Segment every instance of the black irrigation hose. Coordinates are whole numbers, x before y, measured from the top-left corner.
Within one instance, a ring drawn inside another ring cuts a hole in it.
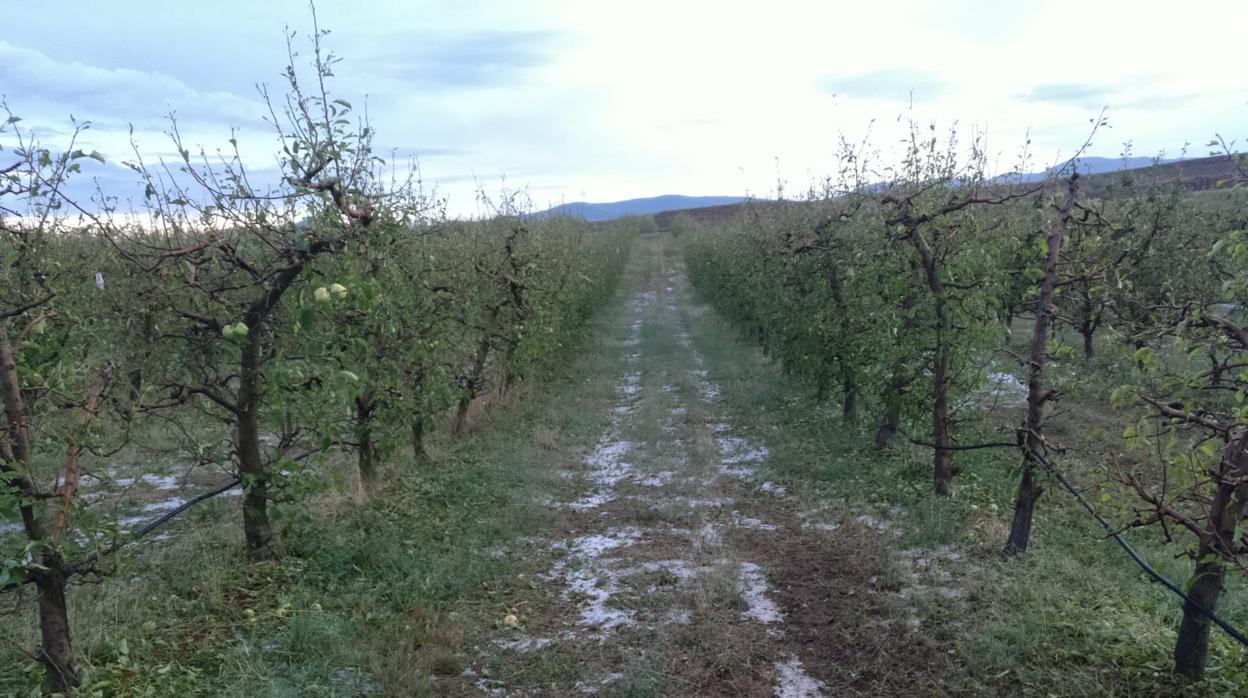
[[[241,484],[241,479],[235,478],[234,480],[213,490],[200,495],[163,514],[145,525],[124,540],[118,541],[101,551],[93,553],[85,558],[66,565],[65,572],[67,577],[77,572],[82,568],[118,551],[123,547],[139,540],[190,508],[206,500],[217,496]],[[0,588],[0,593],[11,591],[33,582],[32,578],[28,577],[20,581],[10,583]]]
[[[67,566],[67,573],[71,574],[86,565],[93,563],[102,557],[114,553],[121,548],[142,538],[196,504],[219,495],[241,484],[241,479],[236,479],[216,489],[200,495],[163,514],[142,527],[127,539],[114,543],[104,550]]]
[[[915,438],[904,429],[897,425],[896,431],[906,437],[911,444],[942,451],[966,451],[990,448],[1018,448],[1019,444],[1013,441],[1007,442],[991,442],[968,445],[958,445],[942,446]]]
[[[1243,633],[1193,599],[1180,588],[1151,567],[1108,521],[1100,515],[1082,495],[1065,477],[1052,462],[1040,454],[1033,452],[1033,456],[1084,509],[1092,516],[1144,572],[1201,613],[1243,646],[1248,647],[1248,637]],[[906,436],[914,444],[940,450],[970,450],[997,447],[1018,447],[1017,443],[1001,442],[962,446],[941,447]]]
[[[940,446],[932,443],[910,438],[909,442],[913,444],[943,451],[966,451],[990,448],[1018,448],[1017,442],[992,442],[969,445],[962,445]]]
[[[1051,461],[1036,452],[1032,454],[1058,482],[1070,494],[1094,517],[1107,532],[1144,572],[1201,613],[1239,643],[1248,647],[1248,637],[1237,629],[1194,600],[1174,583],[1164,577],[1147,563],[1123,538],[1091,505],[1064,476]]]

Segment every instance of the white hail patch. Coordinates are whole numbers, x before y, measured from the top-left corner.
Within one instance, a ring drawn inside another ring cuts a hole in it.
[[[537,651],[553,643],[553,639],[538,637],[536,638],[527,637],[514,640],[503,640],[497,639],[493,640],[494,644],[506,650],[524,653]]]
[[[779,607],[768,595],[768,586],[765,575],[759,566],[750,562],[740,562],[739,587],[748,607],[743,613],[745,617],[765,624],[776,623],[783,620],[783,615]]]
[[[856,516],[855,521],[868,528],[880,532],[889,532],[895,527],[883,520],[867,514]]]
[[[185,504],[186,500],[180,497],[175,496],[146,504],[140,510],[147,513],[165,512]]]
[[[717,508],[729,505],[734,504],[736,500],[728,497],[716,498],[700,498],[685,496],[678,496],[666,501],[661,501],[657,503],[658,507],[671,503],[685,506],[691,508]]]
[[[692,621],[692,612],[688,609],[679,608],[669,610],[664,619],[665,623],[673,625],[689,625]]]
[[[638,569],[649,573],[666,572],[682,581],[686,581],[712,569],[706,566],[694,566],[689,561],[680,559],[646,562],[641,564]]]
[[[656,487],[663,487],[670,483],[675,476],[674,471],[663,471],[643,476],[639,476],[636,480],[636,483],[641,486]]]
[[[610,528],[605,534],[597,534],[578,537],[567,547],[570,553],[588,560],[595,560],[601,557],[605,552],[634,544],[640,539],[640,530],[635,527]]]
[[[791,656],[786,662],[776,662],[777,682],[774,688],[774,697],[779,698],[822,698],[825,684],[807,674],[799,659]]]
[[[461,675],[466,678],[475,679],[474,686],[485,695],[500,696],[506,696],[506,690],[500,686],[503,682],[480,676],[477,672],[470,667],[464,669]],[[491,684],[500,684],[493,686]]]
[[[778,529],[776,525],[764,522],[757,518],[743,516],[735,510],[731,512],[734,527],[758,530],[770,531]]]
[[[747,447],[739,450],[733,454],[725,457],[723,462],[727,464],[738,464],[764,461],[769,455],[769,449],[765,446],[761,446]]]
[[[575,501],[566,504],[567,508],[577,511],[585,511],[597,508],[614,500],[615,496],[609,493],[590,493]]]
[[[770,481],[766,481],[759,485],[759,490],[778,496],[783,496],[787,493],[787,489],[782,485],[777,484]]]
[[[634,447],[631,442],[613,439],[608,436],[604,436],[595,447],[594,451],[586,458],[586,463],[591,469],[587,477],[595,484],[610,487],[629,476],[632,469],[631,465],[622,459]]]
[[[569,558],[558,562],[546,578],[561,578],[565,587],[561,595],[565,599],[577,598],[581,613],[578,625],[597,631],[592,636],[604,640],[608,631],[620,626],[635,624],[634,612],[609,607],[612,597],[621,591],[620,573],[613,570],[602,557],[606,552],[631,545],[640,539],[640,530],[634,527],[609,529],[606,533],[579,537],[568,543],[557,543],[552,547],[567,549]]]
[[[708,547],[718,546],[721,540],[719,531],[717,527],[708,521],[703,526],[693,537],[693,542],[699,546]]]
[[[758,471],[754,468],[746,466],[732,466],[724,465],[719,468],[720,473],[725,476],[743,480],[750,479],[757,475]]]
[[[138,477],[123,477],[114,479],[112,483],[121,488],[128,488],[140,483],[148,485],[155,489],[162,490],[180,489],[181,485],[179,478],[172,476],[166,476],[150,474],[146,474]]]
[[[578,680],[574,686],[575,690],[585,694],[596,694],[601,689],[614,683],[623,678],[624,674],[617,672],[613,672],[600,679],[595,683],[590,683],[583,680]]]
[[[617,391],[623,395],[628,396],[632,396],[637,395],[640,391],[640,383],[641,377],[639,373],[635,372],[628,373],[617,387]]]

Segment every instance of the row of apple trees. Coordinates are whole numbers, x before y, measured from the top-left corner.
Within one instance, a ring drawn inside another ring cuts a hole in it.
[[[1245,169],[1225,154],[1228,175],[1214,191],[1187,192],[1180,182],[1138,175],[1079,177],[1073,161],[1043,179],[988,175],[985,144],[914,126],[902,164],[875,172],[865,148],[845,148],[841,170],[797,199],[750,203],[732,220],[712,224],[679,217],[672,227],[683,242],[690,277],[699,293],[756,340],[786,371],[812,386],[821,399],[838,400],[844,418],[879,448],[890,448],[899,436],[931,452],[933,489],[944,496],[952,493],[963,451],[996,448],[1019,453],[1018,488],[1010,535],[1003,545],[1007,557],[1026,551],[1043,482],[1062,446],[1044,434],[1062,397],[1092,385],[1110,385],[1098,399],[1119,408],[1128,427],[1129,457],[1108,469],[1122,525],[1159,525],[1165,536],[1185,533],[1195,562],[1175,652],[1176,670],[1191,677],[1203,674],[1209,640],[1209,611],[1215,610],[1229,567],[1242,565],[1247,539],[1240,528],[1248,473],[1248,255],[1248,204]],[[1014,388],[1025,400],[1006,426],[985,424],[994,402]],[[1009,336],[1022,331],[1027,335],[1027,351],[1012,350]],[[1093,359],[1098,346],[1112,351]]]
[[[109,554],[150,527],[120,524],[98,493],[121,487],[120,474],[138,475],[135,455],[229,473],[218,491],[241,486],[241,530],[251,559],[270,559],[281,551],[270,518],[274,504],[298,507],[303,486],[331,457],[356,459],[361,487],[371,490],[390,468],[419,467],[430,432],[462,432],[473,424],[482,397],[506,391],[565,356],[609,295],[621,271],[632,232],[628,223],[602,228],[571,219],[526,217],[515,194],[488,203],[495,215],[476,221],[447,221],[439,203],[373,153],[371,128],[346,102],[327,91],[335,59],[321,51],[318,33],[310,73],[288,68],[287,97],[273,104],[281,177],[260,183],[233,149],[204,151],[184,141],[175,121],[169,131],[178,159],[148,163],[138,151],[128,164],[142,180],[142,195],[134,205],[122,203],[123,193],[100,191],[90,202],[70,200],[66,188],[98,155],[70,143],[53,149],[35,142],[24,122],[6,109],[0,128],[0,393],[4,409],[0,433],[0,587],[35,602],[40,626],[39,658],[49,691],[66,692],[78,683],[66,596],[70,581],[107,574]]]

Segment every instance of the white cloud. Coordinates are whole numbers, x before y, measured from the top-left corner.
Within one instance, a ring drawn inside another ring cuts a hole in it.
[[[538,204],[579,199],[608,200],[665,193],[712,194],[766,193],[780,175],[797,186],[828,171],[841,133],[856,140],[869,130],[886,151],[899,137],[897,117],[911,108],[916,119],[987,130],[993,149],[1008,163],[1030,132],[1039,167],[1069,153],[1082,142],[1090,119],[1107,103],[1112,130],[1102,133],[1093,153],[1113,156],[1130,140],[1137,154],[1175,153],[1186,141],[1198,142],[1248,123],[1248,81],[1239,34],[1248,23],[1248,4],[1230,0],[1152,9],[1123,1],[1019,3],[907,0],[874,3],[744,2],[524,3],[394,2],[369,3],[368,12],[348,3],[322,3],[321,22],[333,30],[328,43],[343,58],[336,87],[359,105],[364,94],[382,142],[402,153],[421,153],[426,180],[440,182],[457,212],[474,211],[473,176],[492,188],[505,173],[508,186],[529,185]],[[49,19],[45,10],[23,8],[0,32],[0,85],[17,109],[33,103],[38,119],[63,124],[66,112],[98,121],[92,138],[125,145],[111,129],[128,119],[148,119],[144,146],[160,149],[158,117],[168,103],[194,121],[194,138],[207,144],[224,142],[227,126],[262,114],[250,92],[253,81],[272,81],[282,67],[281,23],[308,26],[303,0],[278,0],[257,10],[241,0],[190,10],[181,23],[156,22],[150,0],[123,0],[93,12]],[[55,42],[57,28],[72,38],[88,31],[125,38],[114,42]],[[272,165],[265,133],[255,131],[254,157]]]

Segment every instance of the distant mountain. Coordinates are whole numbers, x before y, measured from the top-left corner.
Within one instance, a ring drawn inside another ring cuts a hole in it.
[[[1176,184],[1189,191],[1221,189],[1245,181],[1241,163],[1248,162],[1248,154],[1234,157],[1217,156],[1163,160],[1155,165],[1153,158],[1106,158],[1092,157],[1080,159],[1080,171],[1086,175],[1080,194],[1101,195],[1114,185],[1118,173],[1130,169],[1135,180],[1140,186]],[[673,219],[680,215],[686,215],[703,222],[719,222],[728,220],[740,213],[743,203],[687,209],[680,214],[674,211],[655,214],[654,219],[659,230],[670,230]],[[1023,174],[1023,182],[1044,182],[1048,175],[1044,172]],[[765,207],[779,205],[779,202],[755,199],[750,205]],[[1004,176],[996,179],[997,183],[1018,181]],[[879,191],[884,186],[876,184],[868,188]]]
[[[1095,157],[1080,157],[1078,161],[1078,168],[1080,175],[1097,174],[1150,167],[1155,164],[1162,164],[1181,161],[1178,159],[1156,159],[1152,157],[1123,157],[1117,158]]]
[[[1156,159],[1152,157],[1122,157],[1114,158],[1093,156],[1078,158],[1078,170],[1081,175],[1091,175],[1111,173],[1152,167],[1153,165],[1185,162],[1185,159]],[[1057,172],[1063,165],[1057,165],[1043,172],[1024,173],[1021,177],[1022,182],[1038,182]],[[1015,178],[1009,175],[1003,175],[995,178],[1002,181]]]
[[[581,218],[593,222],[610,220],[633,215],[647,215],[661,212],[718,206],[738,203],[745,200],[745,197],[710,196],[695,197],[676,195],[665,195],[653,197],[605,203],[572,202],[558,206],[533,214],[539,217],[559,216],[563,215]]]

